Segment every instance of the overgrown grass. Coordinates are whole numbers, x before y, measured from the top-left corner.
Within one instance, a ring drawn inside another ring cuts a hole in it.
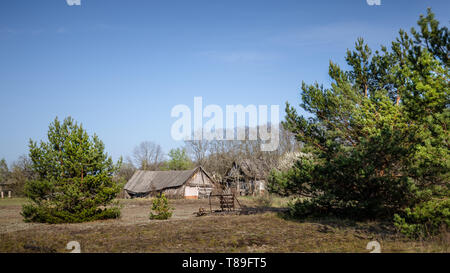
[[[330,220],[323,222],[303,222],[289,221],[279,217],[274,213],[266,213],[257,215],[204,217],[166,222],[150,222],[146,224],[121,226],[109,225],[88,226],[76,225],[55,225],[8,233],[0,235],[0,252],[69,252],[64,248],[68,242],[74,240],[80,242],[82,252],[370,252],[365,248],[369,241],[376,240],[381,244],[382,252],[449,252],[448,242],[430,241],[425,242],[408,240],[404,237],[379,227],[379,223],[359,223],[341,222],[337,220]]]
[[[264,194],[266,195],[254,196],[239,196],[238,199],[241,203],[242,202],[247,205],[262,206],[272,207],[275,208],[287,208],[288,204],[292,199],[293,198],[286,197],[282,197],[278,195],[272,194]]]
[[[366,248],[368,242],[376,240],[380,243],[382,252],[450,252],[450,234],[424,241],[409,239],[395,231],[391,224],[380,222],[360,222],[329,218],[313,220],[294,220],[282,217],[280,213],[263,213],[236,216],[205,216],[173,219],[166,221],[150,221],[147,217],[151,199],[132,200],[120,200],[129,213],[143,212],[143,220],[134,221],[132,215],[124,215],[122,219],[118,219],[77,224],[58,224],[54,225],[38,224],[31,224],[19,230],[0,233],[0,252],[70,252],[65,249],[67,243],[74,240],[80,242],[82,252],[368,252]],[[204,200],[172,200],[178,211],[189,206],[196,208],[208,203]],[[15,218],[12,213],[17,214],[17,222],[22,221],[19,215],[20,207],[9,206],[4,212]],[[273,206],[284,207],[289,199],[286,198],[275,199]],[[250,206],[254,200],[250,197],[239,197],[240,201]],[[15,200],[16,204],[26,200]],[[3,203],[13,202],[11,198]]]

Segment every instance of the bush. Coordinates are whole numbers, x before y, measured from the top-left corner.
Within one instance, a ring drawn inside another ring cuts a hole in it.
[[[165,220],[171,217],[173,208],[169,207],[168,200],[163,193],[161,195],[157,197],[153,200],[152,209],[155,213],[151,212],[150,213],[150,219],[153,220]]]
[[[102,209],[98,208],[93,208],[85,209],[74,212],[70,212],[62,210],[58,210],[51,206],[35,206],[31,204],[27,204],[23,206],[21,215],[25,218],[25,222],[52,223],[52,224],[67,223],[77,223],[89,221],[102,220],[117,218],[120,216],[120,209],[116,207]]]
[[[443,230],[447,231],[450,226],[450,199],[443,200],[433,200],[419,204],[412,209],[408,208],[404,210],[402,214],[396,214],[394,217],[394,224],[400,232],[411,238],[423,238],[436,235]]]
[[[273,197],[272,195],[268,193],[265,193],[258,196],[254,199],[257,206],[263,208],[271,207],[273,203]]]
[[[291,202],[288,204],[289,210],[288,212],[291,217],[299,219],[310,217],[319,217],[321,216],[319,206],[310,200],[301,200],[301,199],[294,202]]]

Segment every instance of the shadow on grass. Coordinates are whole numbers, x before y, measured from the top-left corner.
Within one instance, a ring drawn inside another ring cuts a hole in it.
[[[240,210],[240,214],[243,215],[260,214],[270,212],[280,213],[281,214],[286,213],[288,212],[288,208],[273,207],[259,206],[248,206],[242,205]]]
[[[318,232],[327,233],[331,233],[337,230],[352,230],[356,232],[355,236],[366,239],[367,238],[382,238],[391,237],[403,238],[403,236],[398,233],[393,223],[386,220],[372,220],[358,221],[354,219],[335,217],[337,216],[329,216],[325,215],[322,217],[308,217],[300,219],[296,218],[289,214],[289,210],[287,209],[284,211],[276,213],[278,217],[284,220],[300,223],[316,224]]]

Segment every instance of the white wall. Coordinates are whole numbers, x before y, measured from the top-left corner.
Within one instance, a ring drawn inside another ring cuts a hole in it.
[[[199,192],[197,187],[187,186],[185,188],[185,196],[197,196],[198,198],[198,194]]]

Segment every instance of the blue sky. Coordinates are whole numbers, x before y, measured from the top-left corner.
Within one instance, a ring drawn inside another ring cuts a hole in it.
[[[147,139],[161,144],[165,151],[183,144],[172,140],[170,130],[175,119],[170,116],[171,108],[179,103],[192,107],[194,96],[203,96],[203,104],[217,104],[223,106],[230,104],[280,105],[282,110],[286,101],[296,105],[300,102],[299,89],[301,82],[329,84],[328,63],[332,60],[344,66],[345,49],[352,48],[357,37],[362,35],[373,49],[393,40],[400,28],[409,29],[416,24],[418,17],[430,6],[443,25],[449,22],[450,0],[432,1],[381,0],[381,6],[369,6],[365,0],[332,1],[320,0],[315,1],[211,0],[150,1],[146,0],[81,0],[81,6],[68,6],[65,0],[0,0],[0,157],[11,163],[21,154],[27,154],[28,139],[39,140],[45,138],[49,123],[57,116],[61,119],[69,115],[81,122],[90,133],[95,132],[105,143],[107,152],[115,158],[130,155],[134,146]]]

